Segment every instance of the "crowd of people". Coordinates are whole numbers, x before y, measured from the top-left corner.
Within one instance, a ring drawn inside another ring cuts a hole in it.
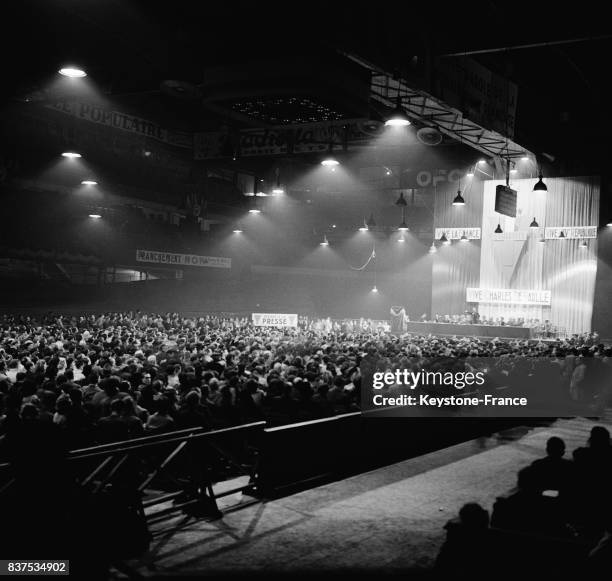
[[[589,360],[608,372],[612,363],[612,349],[590,338],[578,337],[553,341],[505,340],[467,337],[399,335],[365,319],[350,323],[300,317],[296,328],[255,327],[247,317],[221,316],[186,317],[176,313],[116,312],[73,316],[49,313],[41,316],[0,315],[0,461],[11,461],[25,483],[16,492],[14,523],[21,532],[13,538],[17,546],[31,538],[30,521],[50,509],[44,498],[29,507],[24,521],[23,499],[36,499],[40,474],[56,474],[56,497],[69,499],[73,492],[58,466],[62,466],[58,450],[75,449],[191,427],[215,429],[261,419],[273,426],[326,417],[360,409],[362,391],[372,370],[416,369],[450,361],[452,365],[475,365],[478,358],[491,360],[490,377],[513,378],[524,387],[531,362],[545,359],[551,366],[550,384],[581,397],[580,380],[585,378],[584,361]],[[496,504],[491,522],[498,527],[533,527],[534,519],[547,518],[543,524],[566,531],[592,529],[600,533],[605,524],[595,516],[604,490],[598,467],[605,457],[602,432],[595,433],[586,452],[575,451],[573,464],[560,460],[559,444],[550,443],[550,458],[532,467],[519,478],[519,492]],[[474,539],[490,526],[488,512],[470,507],[461,512],[461,539]],[[542,491],[559,487],[559,499],[567,500],[563,522],[538,505]],[[439,562],[442,569],[458,559],[457,547],[466,547],[449,533],[449,545]],[[586,513],[569,499],[576,499],[575,489],[589,501]],[[91,520],[78,521],[78,511],[73,514],[70,526],[74,532]],[[50,528],[40,530],[39,546],[48,546]],[[61,504],[53,507],[57,519],[65,519]],[[589,475],[578,484],[573,474]]]
[[[503,545],[506,554],[513,554],[514,565],[524,569],[528,558],[524,549],[528,544],[533,547],[533,555],[541,558],[541,564],[552,574],[556,565],[567,573],[569,567],[592,573],[609,572],[612,561],[612,500],[609,493],[612,486],[612,447],[609,430],[602,426],[594,426],[591,431],[587,445],[574,450],[571,459],[566,458],[566,445],[562,438],[555,436],[549,438],[546,447],[546,456],[536,460],[519,471],[516,488],[510,493],[497,498],[490,513],[477,503],[467,503],[460,511],[458,517],[446,524],[447,538],[437,559],[438,570],[463,574],[491,573],[500,568],[500,562],[494,562],[498,553],[494,545]],[[480,547],[479,555],[473,554],[473,547]]]
[[[184,317],[176,313],[156,314],[136,312],[72,316],[50,314],[39,316],[0,316],[0,437],[24,422],[49,422],[65,433],[72,448],[115,441],[176,429],[198,426],[213,429],[263,419],[273,426],[359,410],[363,369],[408,369],[426,366],[433,361],[495,357],[495,363],[488,372],[504,378],[513,373],[522,381],[528,370],[524,361],[546,358],[550,362],[554,381],[579,398],[585,360],[596,361],[600,375],[612,365],[612,350],[603,344],[578,338],[549,342],[488,340],[469,337],[397,336],[375,326],[350,328],[339,324],[319,329],[322,320],[300,318],[297,328],[254,327],[248,318],[226,316]]]

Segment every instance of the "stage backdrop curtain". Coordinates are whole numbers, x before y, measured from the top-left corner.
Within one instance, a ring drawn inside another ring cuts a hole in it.
[[[480,241],[459,242],[455,240],[449,245],[442,245],[436,240],[437,252],[433,255],[432,276],[432,315],[439,314],[462,314],[468,307],[466,300],[466,287],[477,286],[480,272]],[[434,190],[434,228],[481,228],[483,201],[483,182],[469,177],[465,184],[447,184]],[[466,203],[464,206],[453,206],[452,202],[460,186]]]
[[[489,318],[518,318],[548,320],[564,334],[590,331],[595,286],[597,243],[596,239],[589,239],[587,248],[580,246],[581,240],[560,239],[538,242],[544,235],[544,227],[596,226],[598,222],[599,204],[599,184],[597,178],[546,178],[547,192],[532,192],[534,179],[513,180],[510,185],[517,190],[517,215],[514,219],[494,212],[495,188],[504,181],[487,181],[484,188],[482,222],[482,247],[480,263],[480,287],[551,291],[551,306],[538,306],[479,304],[480,315]],[[514,231],[528,231],[527,240],[494,240],[493,233],[498,223],[505,234]],[[539,226],[538,230],[528,228],[534,217]]]

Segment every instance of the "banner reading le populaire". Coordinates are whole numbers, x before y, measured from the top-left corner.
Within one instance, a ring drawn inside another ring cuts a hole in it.
[[[91,103],[72,101],[59,101],[44,106],[77,118],[86,121],[133,133],[178,147],[193,148],[193,136],[187,132],[171,131],[163,128],[156,123],[123,112],[115,111],[99,105]]]
[[[298,323],[298,315],[296,314],[263,313],[252,313],[252,321],[254,326],[263,326],[286,327],[297,327]]]
[[[183,254],[136,249],[136,262],[143,262],[179,266],[205,267],[222,268],[231,269],[231,258],[203,256],[190,254]]]
[[[551,291],[547,290],[529,290],[507,289],[496,289],[466,288],[466,302],[472,302],[485,303],[508,304],[535,305],[550,306],[551,302]]]

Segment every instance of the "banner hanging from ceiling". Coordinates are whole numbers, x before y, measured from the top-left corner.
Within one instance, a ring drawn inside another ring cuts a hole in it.
[[[241,156],[281,155],[289,153],[314,153],[328,151],[330,142],[333,141],[333,150],[338,151],[342,150],[345,144],[351,148],[367,144],[373,138],[378,136],[384,126],[381,122],[369,120],[345,120],[338,124],[332,125],[328,123],[287,126],[276,129],[257,129],[241,131],[238,135],[222,132],[195,133],[194,138],[194,159],[211,159],[229,156],[234,147]]]
[[[143,137],[151,138],[164,143],[185,148],[193,148],[193,135],[187,132],[171,131],[163,128],[157,123],[129,114],[124,113],[96,104],[74,101],[59,101],[44,105],[45,107],[82,120],[111,127],[119,130],[137,134]]]
[[[230,269],[232,259],[225,257],[215,257],[176,253],[137,249],[136,252],[136,262],[152,263],[176,266],[207,267]]]
[[[511,140],[514,136],[516,117],[518,91],[517,85],[508,79],[496,74],[469,57],[454,56],[447,58],[440,58],[437,63],[436,96],[464,113],[466,117],[484,127],[508,136]]]

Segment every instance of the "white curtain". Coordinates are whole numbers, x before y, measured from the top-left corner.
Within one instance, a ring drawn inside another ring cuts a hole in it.
[[[559,239],[540,243],[545,227],[596,226],[598,222],[599,204],[599,183],[595,177],[578,178],[549,178],[545,180],[548,192],[532,192],[534,179],[515,180],[509,185],[517,191],[517,218],[510,218],[494,212],[495,188],[504,181],[487,181],[484,188],[482,222],[482,237],[480,267],[480,288],[507,288],[551,291],[551,305],[546,307],[536,306],[479,304],[479,312],[486,317],[518,318],[548,320],[563,333],[576,333],[590,330],[595,286],[597,243],[596,239],[588,239],[588,247],[581,246],[581,240]],[[494,240],[493,234],[498,223],[505,234],[514,231],[528,231],[527,240]],[[540,229],[532,229],[528,226],[535,219]]]
[[[480,240],[472,240],[465,242],[453,240],[451,245],[442,245],[436,240],[437,250],[433,257],[432,286],[432,314],[449,315],[462,314],[468,307],[466,300],[466,288],[478,286],[480,270]],[[452,203],[460,184],[446,184],[444,188],[439,188],[435,191],[434,220],[434,228],[480,228],[482,219],[483,182],[479,180],[472,180],[461,188],[466,205],[453,207]]]

